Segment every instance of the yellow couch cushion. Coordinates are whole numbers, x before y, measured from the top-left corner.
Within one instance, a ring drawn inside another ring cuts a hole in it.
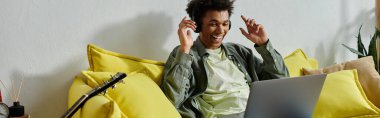
[[[121,116],[126,116],[122,114],[119,107],[112,101],[108,99],[104,96],[94,96],[94,97],[88,100],[81,109],[80,109],[71,117],[76,118],[93,118],[97,117],[108,118],[121,118]],[[93,89],[84,82],[81,77],[77,76],[76,76],[69,91],[68,102],[68,106],[69,108],[83,95],[87,93]]]
[[[95,96],[93,97],[87,101],[81,109],[82,109],[81,116],[83,118],[122,118],[122,113],[119,107],[115,102],[110,100],[103,96]],[[123,118],[125,118],[124,116]]]
[[[294,52],[284,58],[285,65],[286,65],[289,71],[290,76],[293,77],[298,76],[302,76],[303,74],[303,73],[302,69],[305,68],[312,69],[316,69],[318,68],[318,64],[316,60],[312,58],[308,58],[304,52],[300,49],[296,49]]]
[[[357,71],[355,70],[346,70],[328,74],[323,87],[318,101],[316,105],[315,110],[313,113],[313,118],[336,118],[357,117],[380,117],[379,113],[380,110],[369,101],[366,96],[359,82],[358,77]]]
[[[121,109],[121,111],[127,115],[127,117],[134,118],[180,118],[181,116],[172,104],[166,97],[156,83],[150,79],[150,77],[145,74],[139,72],[138,70],[134,72],[130,72],[124,80],[125,84],[118,84],[116,89],[109,90],[107,94],[116,102]],[[111,74],[112,76],[116,72],[101,72],[83,71],[82,74],[88,78],[88,84],[93,87],[97,86],[105,80],[109,79]]]
[[[162,75],[164,63],[152,60],[144,59],[126,55],[106,50],[96,46],[92,44],[89,44],[87,48],[88,60],[89,60],[90,70],[96,72],[123,72],[128,74],[129,73],[140,69],[144,69],[143,73],[150,77],[151,79],[159,85],[161,84]]]
[[[309,75],[316,74],[329,73],[336,72],[342,70],[344,70],[357,69],[358,73],[359,81],[360,82],[367,97],[373,104],[379,108],[380,108],[380,76],[377,71],[376,71],[374,62],[372,56],[367,56],[369,57],[364,57],[359,59],[348,61],[323,68],[316,70],[305,69],[303,73]]]

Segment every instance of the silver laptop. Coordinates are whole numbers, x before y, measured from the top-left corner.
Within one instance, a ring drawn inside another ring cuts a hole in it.
[[[250,94],[248,100],[247,107],[245,113],[245,118],[311,118],[314,110],[315,105],[318,100],[326,75],[322,74],[323,75],[314,75],[298,77],[277,79],[261,81],[254,82],[251,88]]]

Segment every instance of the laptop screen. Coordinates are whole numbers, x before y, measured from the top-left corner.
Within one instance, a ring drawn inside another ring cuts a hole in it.
[[[315,106],[318,99],[326,77],[326,73],[321,75],[314,75],[298,77],[276,79],[261,81],[254,82],[251,88],[250,94],[248,100],[247,107],[245,113],[245,118],[276,118],[280,117],[303,118],[311,117]]]

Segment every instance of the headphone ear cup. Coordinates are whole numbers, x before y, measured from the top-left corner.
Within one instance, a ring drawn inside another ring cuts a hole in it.
[[[231,21],[229,19],[229,29],[231,29]]]
[[[201,31],[201,28],[197,27],[195,31],[193,32],[198,33]]]
[[[201,31],[201,23],[196,21],[195,20],[196,24],[196,30],[193,32],[198,33]]]

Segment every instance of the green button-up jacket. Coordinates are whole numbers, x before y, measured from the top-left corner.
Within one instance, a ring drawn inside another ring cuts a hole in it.
[[[161,86],[161,88],[167,97],[174,105],[180,113],[183,118],[200,118],[202,117],[194,98],[201,94],[206,90],[208,82],[208,78],[207,76],[208,70],[205,66],[205,62],[208,55],[204,46],[198,36],[191,49],[189,54],[183,53],[179,51],[179,46],[173,49],[164,67],[163,80]],[[244,73],[248,84],[250,85],[254,81],[280,78],[289,76],[288,71],[280,54],[274,49],[269,40],[266,45],[259,46],[255,45],[257,52],[262,56],[262,60],[253,55],[252,50],[242,45],[231,43],[223,43],[221,47],[223,48],[228,58],[238,67],[240,71]]]

